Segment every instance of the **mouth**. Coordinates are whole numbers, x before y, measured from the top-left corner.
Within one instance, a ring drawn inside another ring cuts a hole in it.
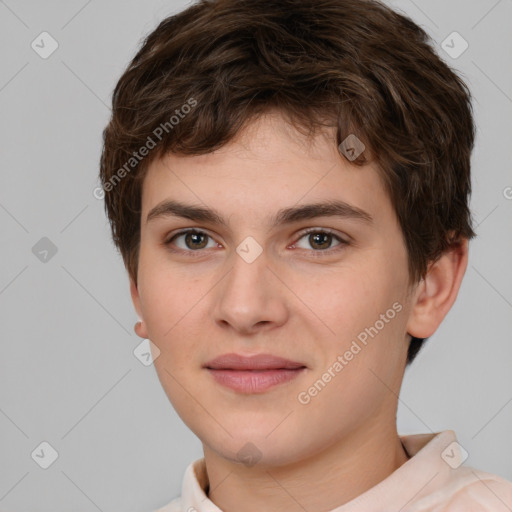
[[[261,354],[253,356],[243,356],[236,354],[225,354],[205,364],[204,368],[208,370],[216,382],[235,391],[248,394],[264,392],[273,387],[291,381],[304,372],[308,368],[302,363],[267,354]]]

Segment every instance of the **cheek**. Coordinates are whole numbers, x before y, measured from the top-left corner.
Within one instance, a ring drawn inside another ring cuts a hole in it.
[[[203,279],[192,280],[189,275],[185,276],[154,266],[151,275],[146,275],[145,286],[145,316],[147,323],[149,339],[160,349],[160,356],[153,362],[162,386],[178,412],[187,411],[190,406],[190,397],[185,390],[194,388],[198,379],[203,371],[201,365],[205,360],[209,328],[205,330],[205,319],[209,313],[205,310],[208,306],[207,295],[212,285]]]
[[[201,340],[205,340],[204,322],[198,321],[198,315],[203,315],[205,302],[200,300],[210,288],[203,283],[197,283],[166,269],[155,266],[144,277],[144,306],[149,338],[160,350],[159,357],[153,362],[163,388],[179,414],[188,411],[190,404],[190,396],[185,390],[194,388],[194,380],[201,371]]]
[[[388,278],[389,274],[383,272],[378,262],[366,260],[361,260],[356,264],[344,265],[328,273],[310,279],[298,278],[296,284],[297,295],[303,299],[305,304],[310,305],[312,310],[330,329],[336,333],[338,339],[345,339],[355,334],[366,327],[369,322],[373,323],[391,304],[387,304],[390,284]]]
[[[302,291],[310,296],[304,302],[314,304],[314,312],[331,331],[324,343],[324,349],[331,362],[338,356],[352,350],[347,356],[354,371],[350,370],[351,378],[357,380],[360,373],[369,374],[368,368],[379,368],[386,365],[390,368],[395,368],[400,364],[403,357],[406,319],[406,305],[403,298],[406,282],[399,266],[387,262],[385,258],[368,258],[332,274],[316,287],[305,284]]]
[[[140,255],[139,272],[139,291],[141,299],[141,304],[150,337],[154,341],[165,346],[177,337],[182,337],[183,327],[186,323],[187,317],[195,315],[194,309],[200,305],[200,299],[208,292],[208,283],[203,279],[192,279],[189,271],[185,272],[169,263],[164,251],[142,250]]]

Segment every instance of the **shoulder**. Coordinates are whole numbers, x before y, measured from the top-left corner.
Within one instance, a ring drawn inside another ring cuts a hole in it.
[[[467,466],[458,469],[458,475],[435,492],[414,503],[414,505],[407,509],[407,512],[512,512],[512,482],[493,474],[477,470]]]
[[[443,511],[448,512],[510,512],[512,509],[512,483],[496,475],[474,471],[475,477],[474,481],[469,481],[449,498]]]
[[[176,497],[178,498],[175,498],[163,507],[156,510],[153,512],[181,512],[181,497]]]

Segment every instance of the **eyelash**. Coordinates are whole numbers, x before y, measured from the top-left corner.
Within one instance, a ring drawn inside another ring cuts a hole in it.
[[[311,252],[315,254],[315,257],[323,257],[323,253],[327,253],[330,255],[339,252],[349,245],[348,241],[343,239],[334,232],[334,231],[327,228],[308,228],[300,233],[297,239],[298,240],[291,245],[295,245],[296,243],[307,235],[312,233],[319,234],[326,234],[330,235],[340,243],[333,248],[318,250],[311,249]],[[190,229],[185,229],[174,234],[171,238],[164,242],[164,245],[168,247],[170,251],[177,253],[191,253],[190,257],[199,256],[202,251],[201,249],[193,250],[176,249],[171,248],[172,242],[174,242],[176,238],[191,233],[203,235],[213,239],[209,234],[198,229],[188,228]]]

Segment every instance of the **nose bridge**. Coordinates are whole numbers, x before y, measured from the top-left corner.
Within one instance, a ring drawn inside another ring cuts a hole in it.
[[[219,287],[214,310],[215,321],[227,323],[237,330],[246,331],[252,330],[256,324],[283,321],[286,309],[281,295],[272,273],[267,267],[269,263],[267,255],[255,240],[248,237],[238,246],[229,259],[230,269]]]
[[[261,300],[266,293],[265,289],[268,284],[266,266],[268,263],[266,254],[262,251],[256,255],[254,248],[243,241],[237,248],[231,259],[231,270],[227,276],[223,293],[223,298],[226,302],[233,301],[230,307],[237,307],[241,310],[250,306],[256,300]]]

